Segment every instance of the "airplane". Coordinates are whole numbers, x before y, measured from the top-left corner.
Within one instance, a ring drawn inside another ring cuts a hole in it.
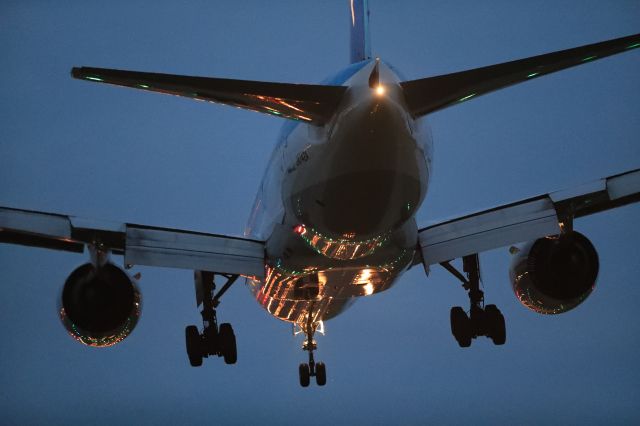
[[[367,2],[351,2],[352,30],[352,65],[318,86],[173,76],[91,68],[74,68],[73,77],[217,102],[287,118],[261,186],[245,238],[127,224],[88,223],[72,216],[5,208],[0,211],[1,240],[7,242],[80,252],[88,245],[91,261],[70,274],[62,294],[61,318],[71,334],[86,345],[105,346],[119,342],[131,332],[140,314],[140,296],[133,277],[110,261],[109,254],[124,255],[124,264],[188,268],[196,271],[196,299],[202,307],[203,331],[192,325],[186,328],[187,350],[192,365],[201,364],[204,357],[219,355],[228,363],[236,362],[235,337],[230,324],[217,324],[216,309],[221,296],[241,276],[248,278],[256,300],[276,317],[295,324],[306,337],[304,349],[309,352],[309,362],[299,366],[300,383],[307,387],[312,376],[320,386],[326,384],[326,366],[314,362],[315,335],[325,321],[344,311],[357,298],[389,289],[410,266],[442,265],[464,284],[470,296],[469,314],[459,307],[451,309],[452,332],[461,347],[469,346],[474,338],[487,335],[496,345],[507,339],[502,316],[494,305],[484,305],[484,295],[479,291],[479,251],[530,241],[517,249],[512,270],[515,292],[524,304],[542,313],[558,313],[575,307],[589,295],[598,272],[597,254],[586,238],[573,230],[573,219],[637,201],[639,170],[611,176],[580,188],[535,197],[418,229],[414,214],[423,201],[430,178],[432,141],[423,119],[429,113],[466,102],[491,91],[640,46],[637,35],[478,69],[412,81],[402,81],[391,66],[371,56],[367,38]],[[462,258],[464,275],[451,266],[451,260]],[[214,277],[225,278],[225,284],[216,295]]]

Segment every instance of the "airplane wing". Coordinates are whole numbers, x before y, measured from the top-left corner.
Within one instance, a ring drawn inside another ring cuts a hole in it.
[[[316,85],[281,83],[187,76],[86,67],[74,67],[71,72],[73,78],[122,86],[180,96],[198,100],[219,103],[319,125],[326,123],[333,115],[346,90],[345,86]]]
[[[513,61],[449,74],[402,82],[402,86],[409,109],[415,118],[432,112],[440,110],[493,91],[540,77],[551,73],[640,47],[640,33],[625,37]]]
[[[82,253],[86,244],[101,244],[110,249],[114,254],[124,255],[124,265],[142,265],[181,268],[255,277],[264,277],[264,242],[228,236],[123,223],[103,222],[65,215],[0,207],[0,242]]]
[[[423,263],[425,267],[480,252],[560,233],[561,226],[569,225],[573,218],[577,218],[640,201],[640,168],[625,173],[604,178],[588,184],[535,197],[428,226],[419,231],[419,242]]]

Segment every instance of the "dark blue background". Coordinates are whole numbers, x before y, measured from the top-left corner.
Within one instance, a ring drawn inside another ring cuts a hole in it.
[[[640,323],[636,309],[640,300],[639,205],[579,220],[576,227],[590,237],[600,252],[601,273],[597,290],[582,306],[562,316],[539,316],[521,306],[512,293],[507,276],[510,255],[505,248],[482,254],[487,301],[498,305],[507,317],[508,341],[502,348],[480,339],[468,350],[459,349],[449,332],[449,307],[467,302],[455,279],[436,268],[427,280],[421,267],[412,269],[391,291],[358,301],[351,310],[326,325],[327,336],[319,338],[318,359],[327,362],[329,381],[325,388],[299,388],[296,365],[305,359],[300,337],[292,338],[289,325],[275,320],[260,308],[241,283],[226,296],[218,314],[235,325],[240,361],[227,367],[218,359],[206,361],[202,369],[189,368],[184,348],[184,325],[197,322],[191,271],[135,267],[142,275],[144,314],[135,332],[119,346],[104,350],[82,347],[66,335],[55,314],[61,283],[84,256],[9,246],[0,247],[1,300],[0,305],[0,411],[6,424],[68,424],[74,421],[95,424],[300,424],[444,424],[637,423],[640,419]],[[311,83],[319,81],[347,64],[349,10],[346,1],[196,1],[184,6],[171,2],[114,1],[86,2],[3,1],[0,8],[0,204],[91,217],[240,235],[280,125],[278,118],[205,103],[72,80],[69,68],[81,65],[232,78]],[[418,218],[420,224],[543,193],[640,166],[640,53],[634,51],[532,81],[437,113],[430,118],[436,145],[435,172],[429,194]],[[399,2],[371,0],[372,50],[411,78],[456,71],[548,52],[640,32],[640,4],[636,1],[583,1]]]

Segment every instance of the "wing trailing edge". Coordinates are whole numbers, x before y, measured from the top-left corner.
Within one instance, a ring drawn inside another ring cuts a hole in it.
[[[240,237],[124,223],[101,221],[54,213],[18,209],[0,206],[0,243],[5,243],[82,253],[86,245],[102,244],[114,254],[124,256],[124,264],[179,268],[197,270],[259,278],[264,276],[264,242]]]
[[[571,220],[634,203],[640,202],[640,168],[627,172],[603,178],[583,185],[542,195],[434,224],[419,230],[419,246],[424,267],[464,256],[560,233],[560,223],[567,219]]]
[[[409,109],[414,117],[419,117],[506,87],[534,79],[551,73],[640,47],[640,33],[629,36],[597,43],[494,65],[443,75],[408,81],[401,83]]]
[[[331,119],[347,87],[340,86],[297,84],[186,76],[156,73],[139,72],[100,68],[82,67],[74,67],[71,72],[73,78],[89,81],[105,83],[185,97],[193,99],[218,103],[301,121],[321,126]]]

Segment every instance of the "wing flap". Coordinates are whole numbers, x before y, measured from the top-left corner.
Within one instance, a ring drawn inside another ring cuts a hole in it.
[[[49,213],[0,207],[0,242],[20,245],[83,253],[84,244],[73,239],[71,222],[67,216]]]
[[[479,213],[426,228],[419,232],[419,242],[425,266],[500,247],[557,233],[560,231],[556,214],[553,204],[549,197],[533,199],[507,206]]]
[[[640,201],[640,169],[631,171],[601,179],[590,184],[580,186],[574,190],[563,190],[548,194],[560,216],[570,216],[578,218]]]
[[[268,82],[188,76],[85,67],[74,67],[71,74],[75,78],[90,81],[110,84],[157,92],[228,105],[318,125],[322,125],[331,119],[346,90],[344,86],[315,85]]]
[[[5,208],[0,208],[0,228],[5,229],[28,232],[32,234],[47,235],[53,236],[59,238],[71,239],[71,225],[67,216],[55,214],[24,210]]]
[[[94,220],[58,214],[0,207],[0,242],[82,253],[86,244],[102,244],[115,254],[124,256],[124,264],[181,268],[255,277],[264,277],[264,242],[236,237],[165,228],[157,228],[139,225]]]
[[[260,277],[264,277],[264,244],[253,240],[159,228],[144,227],[133,225],[127,225],[126,240],[125,263],[142,265],[181,268]]]
[[[640,201],[640,168],[625,173],[604,178],[588,184],[535,197],[432,225],[419,231],[419,245],[425,267],[464,256],[560,233],[560,223],[566,220],[581,217]]]
[[[627,199],[631,202],[635,201],[629,197],[637,196],[640,186],[640,171],[636,171],[612,177],[612,178],[607,179],[606,184],[609,195],[611,200],[616,200]]]
[[[569,49],[508,62],[454,73],[415,80],[402,82],[407,104],[412,114],[417,117],[466,101],[502,88],[534,79],[551,73],[640,47],[640,33],[629,36]]]

